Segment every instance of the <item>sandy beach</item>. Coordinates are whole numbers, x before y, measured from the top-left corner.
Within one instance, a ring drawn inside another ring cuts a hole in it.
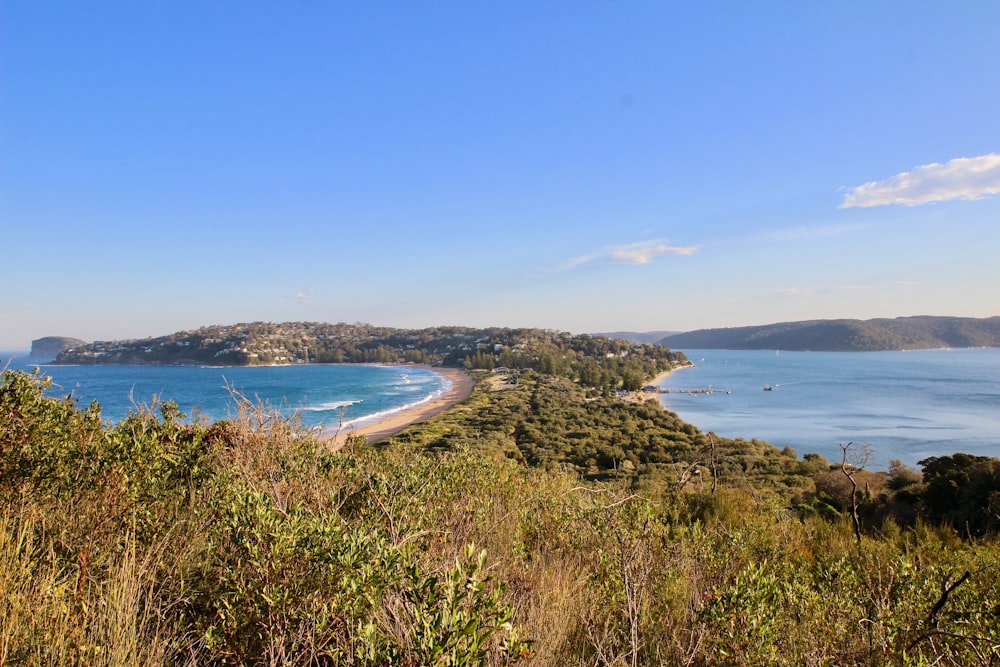
[[[675,371],[693,367],[694,363],[675,367],[660,373],[650,380],[644,383],[644,386],[650,386],[657,387],[669,376]],[[657,400],[659,396],[659,392],[652,392],[639,391],[629,393],[625,396],[625,400],[632,402],[640,402],[650,400]]]
[[[658,386],[669,376],[675,371],[693,367],[694,363],[688,363],[690,364],[676,366],[659,374],[645,384],[648,386]]]
[[[471,393],[475,383],[472,377],[464,371],[452,368],[422,366],[447,377],[453,382],[450,390],[440,398],[427,402],[377,421],[343,429],[330,438],[334,447],[341,447],[348,436],[365,435],[369,443],[377,442],[396,434],[412,424],[426,420],[440,413],[468,397]]]

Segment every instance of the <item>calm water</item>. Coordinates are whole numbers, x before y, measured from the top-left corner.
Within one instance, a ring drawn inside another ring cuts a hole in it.
[[[962,452],[1000,458],[1000,349],[953,349],[862,353],[706,350],[684,350],[696,366],[673,373],[660,387],[675,390],[713,387],[714,394],[661,393],[661,402],[687,422],[726,437],[758,438],[780,447],[791,445],[799,454],[817,452],[834,461],[841,459],[840,442],[870,443],[874,451],[872,466],[884,469],[890,459],[899,459],[911,466],[924,457]],[[764,384],[772,386],[772,391],[763,391]]]
[[[874,448],[873,467],[884,468],[891,458],[913,465],[924,457],[962,452],[1000,457],[1000,348],[859,353],[686,350],[697,366],[675,372],[660,386],[673,390],[713,387],[712,395],[676,393],[660,395],[664,405],[701,429],[729,437],[758,438],[780,447],[791,445],[798,453],[819,452],[832,461],[840,459],[839,442],[866,442]],[[186,415],[199,414],[213,420],[231,416],[234,406],[227,385],[255,400],[259,398],[288,412],[297,412],[305,425],[330,428],[384,416],[441,395],[451,386],[445,377],[423,368],[344,365],[324,365],[236,368],[148,366],[40,366],[57,386],[53,394],[75,396],[82,406],[97,399],[106,418],[120,420],[136,402],[149,403],[153,397],[175,401]],[[32,368],[21,355],[11,367]]]
[[[154,397],[175,402],[187,416],[202,415],[213,421],[232,416],[235,406],[228,386],[255,402],[259,399],[282,410],[285,414],[297,413],[305,426],[330,428],[377,419],[439,397],[450,388],[452,382],[444,376],[424,368],[356,365],[314,365],[259,367],[137,366],[74,366],[40,365],[41,372],[54,380],[53,396],[72,394],[83,407],[95,399],[100,403],[103,417],[118,421],[137,403],[149,404]],[[14,359],[11,368],[30,369],[37,365],[22,361],[23,357]]]

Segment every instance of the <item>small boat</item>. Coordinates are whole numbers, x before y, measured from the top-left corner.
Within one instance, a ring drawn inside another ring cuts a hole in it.
[[[770,385],[766,384],[765,384],[763,388],[764,391],[772,391],[773,388]]]

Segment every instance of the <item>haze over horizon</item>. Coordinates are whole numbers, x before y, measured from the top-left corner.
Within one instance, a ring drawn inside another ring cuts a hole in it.
[[[257,321],[341,321],[410,328],[440,325],[535,327],[582,332],[687,330],[813,319],[1000,315],[1000,122],[1000,58],[994,42],[1000,3],[902,3],[619,4],[595,3],[243,3],[18,3],[0,0],[0,350],[26,349],[34,339],[54,334],[90,340],[144,338],[207,325]]]

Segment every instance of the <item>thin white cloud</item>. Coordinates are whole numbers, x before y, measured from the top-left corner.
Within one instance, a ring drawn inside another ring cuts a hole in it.
[[[287,297],[283,296],[278,298],[278,303],[290,303],[309,304],[311,295],[315,292],[312,288],[298,292],[292,297]]]
[[[637,265],[649,264],[657,257],[665,255],[678,255],[683,256],[692,255],[698,250],[694,246],[673,246],[659,240],[623,245],[606,247],[595,253],[571,258],[558,267],[557,271],[568,271],[592,262],[598,262]]]
[[[880,181],[872,181],[851,189],[845,196],[839,208],[870,207],[894,204],[898,205],[913,206],[956,199],[973,200],[989,195],[1000,193],[1000,154],[991,153],[982,156],[967,158],[956,158],[944,163],[931,163]]]

